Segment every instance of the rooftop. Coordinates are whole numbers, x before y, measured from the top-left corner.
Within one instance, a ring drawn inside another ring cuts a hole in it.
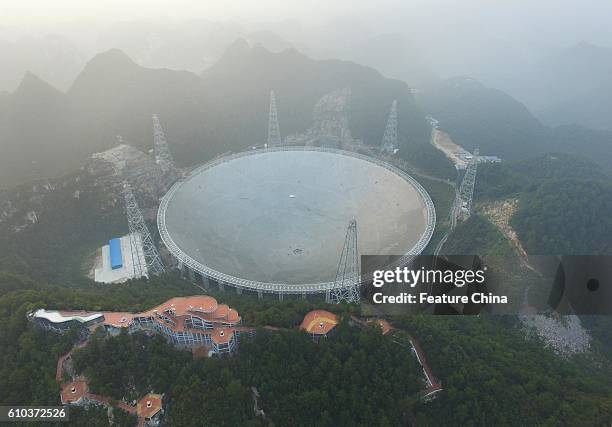
[[[300,326],[301,329],[311,334],[321,335],[325,335],[335,327],[338,323],[338,319],[336,315],[330,312],[323,310],[315,310],[306,314]]]
[[[158,394],[146,394],[137,404],[137,414],[139,418],[149,419],[159,412],[162,407],[162,396]]]
[[[225,304],[219,304],[213,315],[214,318],[225,318],[229,312],[230,310],[229,306]]]
[[[226,320],[230,322],[238,322],[240,319],[240,317],[238,313],[235,309],[230,309],[225,319]]]
[[[54,323],[61,323],[74,320],[83,323],[85,323],[99,318],[103,315],[100,313],[95,313],[83,311],[58,311],[42,309],[37,309],[33,314],[34,317],[41,318],[48,320]]]
[[[149,315],[156,311],[159,312],[163,312],[169,310],[173,311],[175,316],[183,316],[189,314],[190,312],[195,314],[202,313],[213,313],[218,308],[218,304],[215,298],[203,295],[195,295],[197,296],[181,297],[175,297],[156,307],[146,312],[139,314],[144,315]]]
[[[103,312],[104,318],[104,324],[112,326],[117,328],[126,327],[130,326],[133,321],[134,314],[129,312]]]
[[[61,400],[62,404],[67,404],[71,403],[76,402],[86,395],[88,391],[87,381],[79,380],[63,385],[61,389]]]
[[[232,329],[214,328],[211,335],[211,338],[214,343],[218,345],[220,344],[224,344],[228,343],[233,336],[234,335],[234,331]]]

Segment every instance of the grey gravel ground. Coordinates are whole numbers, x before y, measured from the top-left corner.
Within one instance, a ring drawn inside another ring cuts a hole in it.
[[[582,326],[580,320],[577,316],[573,315],[560,316],[548,315],[523,315],[519,318],[528,330],[536,333],[545,343],[549,347],[556,353],[562,356],[567,357],[576,354],[587,352],[590,348],[591,338],[587,331]]]

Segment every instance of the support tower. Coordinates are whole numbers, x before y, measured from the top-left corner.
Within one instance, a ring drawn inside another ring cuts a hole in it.
[[[124,181],[123,185],[124,189],[124,195],[130,235],[130,242],[132,247],[132,251],[137,255],[134,258],[134,271],[140,276],[158,275],[164,272],[164,267],[159,254],[147,227],[146,223],[128,181]],[[142,242],[142,250],[144,253],[145,266],[141,266],[138,250],[140,246],[138,239]]]
[[[459,197],[461,205],[460,208],[460,217],[465,219],[469,218],[471,212],[474,188],[476,178],[477,168],[479,161],[479,150],[475,148],[472,158],[469,163],[459,189]]]
[[[278,119],[276,103],[275,94],[273,90],[270,90],[270,104],[269,115],[268,134],[268,138],[267,143],[269,147],[280,146],[281,144],[281,138]]]
[[[360,299],[359,284],[360,286],[360,276],[359,259],[357,245],[357,229],[356,220],[352,219],[349,224],[338,267],[333,289],[328,293],[328,302],[337,303],[344,301],[351,303],[358,303]]]
[[[174,162],[167,142],[166,137],[158,117],[155,113],[152,116],[153,126],[154,148],[155,162],[166,172],[175,170]]]
[[[384,134],[381,145],[381,149],[383,153],[388,154],[393,154],[398,147],[398,131],[397,108],[397,102],[395,99],[392,104]]]

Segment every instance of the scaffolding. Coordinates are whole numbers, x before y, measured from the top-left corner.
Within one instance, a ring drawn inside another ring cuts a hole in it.
[[[479,150],[475,149],[473,156],[468,165],[459,190],[459,200],[461,204],[460,209],[460,216],[465,219],[469,218],[472,208],[473,197],[475,181],[476,181],[477,166],[479,162]]]
[[[360,282],[360,276],[359,259],[357,245],[357,227],[356,220],[352,219],[349,224],[339,263],[333,288],[329,291],[328,298],[328,302],[337,304],[341,302],[356,303],[360,302],[360,294],[359,290]]]
[[[166,172],[175,170],[175,165],[167,141],[166,137],[158,117],[155,113],[152,116],[153,126],[154,148],[155,162]]]
[[[132,248],[134,267],[135,275],[140,276],[158,275],[164,272],[164,267],[160,256],[154,243],[136,199],[128,182],[124,180],[123,185],[123,189],[130,236],[130,243]],[[141,247],[144,254],[145,265],[143,266],[140,261],[139,247]],[[140,239],[142,245],[139,245],[138,239]]]
[[[275,147],[281,145],[281,138],[278,117],[277,111],[275,93],[271,89],[270,94],[269,120],[268,127],[268,138],[267,143],[269,147]]]

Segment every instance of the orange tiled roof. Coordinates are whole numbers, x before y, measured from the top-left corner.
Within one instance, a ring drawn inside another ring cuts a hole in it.
[[[131,325],[133,321],[134,315],[133,313],[125,312],[103,312],[104,318],[103,324],[108,325],[118,328],[127,327]]]
[[[235,309],[229,309],[228,313],[225,319],[227,322],[234,323],[240,321],[240,317],[238,313]]]
[[[180,316],[188,314],[192,311],[194,314],[205,313],[212,313],[217,309],[218,304],[215,298],[203,295],[195,295],[197,296],[181,297],[175,297],[152,309],[138,314],[142,316],[150,316],[154,311],[163,312],[167,310],[172,310],[175,316]]]
[[[232,337],[233,337],[234,333],[233,329],[218,328],[214,328],[212,332],[211,337],[212,341],[218,345],[228,343]]]
[[[218,304],[215,298],[209,296],[200,295],[196,296],[193,296],[181,298],[175,298],[175,304],[179,307],[176,309],[177,315],[182,315],[187,314],[188,311],[196,313],[212,313],[218,308]]]
[[[225,318],[228,314],[230,310],[229,306],[225,304],[220,304],[212,315],[213,318],[217,319],[221,318]]]
[[[139,418],[149,419],[162,409],[162,396],[157,394],[148,394],[140,400],[137,404],[137,413]]]
[[[325,335],[335,327],[338,323],[338,319],[336,315],[330,312],[323,310],[315,310],[306,314],[299,328],[308,332],[308,333],[320,335]]]
[[[63,385],[61,389],[61,403],[66,404],[72,403],[77,401],[83,397],[88,394],[88,387],[86,381],[79,380]]]

